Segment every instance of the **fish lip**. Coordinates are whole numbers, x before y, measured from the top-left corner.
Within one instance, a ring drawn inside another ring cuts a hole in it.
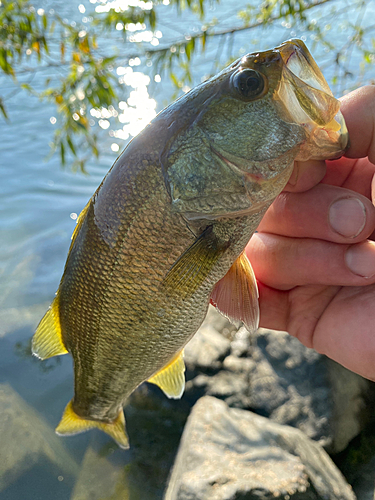
[[[297,39],[293,39],[285,42],[276,48],[282,57],[283,63],[282,78],[276,92],[280,101],[289,120],[304,128],[309,138],[305,147],[302,148],[299,160],[311,158],[318,159],[328,159],[340,157],[348,147],[348,134],[344,119],[340,111],[340,103],[334,96],[317,64],[303,42]]]

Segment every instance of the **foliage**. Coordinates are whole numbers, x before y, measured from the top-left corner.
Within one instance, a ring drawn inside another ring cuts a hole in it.
[[[353,77],[350,65],[350,58],[354,50],[361,55],[359,72],[363,78],[367,69],[373,64],[375,53],[374,25],[363,25],[369,3],[362,0],[355,0],[350,3],[350,10],[338,0],[267,0],[240,7],[232,27],[207,14],[217,0],[139,0],[131,2],[122,10],[117,3],[101,0],[94,11],[84,15],[86,20],[65,20],[52,10],[47,12],[31,4],[29,0],[0,0],[0,66],[2,78],[11,80],[15,90],[7,95],[0,95],[0,113],[6,120],[11,113],[5,102],[21,88],[56,106],[58,119],[51,152],[58,151],[63,165],[73,159],[73,167],[83,170],[90,155],[99,156],[99,128],[92,116],[99,118],[104,109],[106,116],[116,119],[119,114],[119,95],[123,93],[123,83],[113,71],[121,64],[128,65],[136,56],[152,63],[153,75],[168,74],[177,92],[192,83],[193,58],[203,55],[208,46],[218,47],[212,72],[240,55],[232,51],[234,37],[244,31],[260,33],[270,26],[282,25],[307,33],[314,44],[324,47],[328,55],[326,63],[335,65],[333,84],[345,85],[347,80]],[[200,28],[160,47],[153,42],[167,9],[193,14],[200,23]],[[329,19],[340,22],[348,34],[346,43],[339,48],[331,36]],[[44,90],[33,88],[32,81],[35,73],[52,67],[59,76],[46,79]],[[135,33],[151,30],[152,42],[134,43]],[[120,50],[110,49],[109,38],[123,45]]]

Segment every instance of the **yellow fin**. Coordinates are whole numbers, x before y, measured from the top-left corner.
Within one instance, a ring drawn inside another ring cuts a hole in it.
[[[96,428],[103,431],[113,439],[117,443],[120,448],[127,449],[129,448],[129,442],[125,427],[125,418],[122,408],[120,411],[117,418],[111,423],[102,422],[91,420],[87,420],[77,415],[74,411],[72,401],[70,401],[65,409],[63,416],[55,431],[59,435],[64,436],[68,436],[77,434]]]
[[[149,379],[148,382],[155,384],[170,398],[177,399],[181,398],[185,387],[185,378],[184,374],[185,370],[185,365],[183,359],[183,351],[180,351],[167,365]]]
[[[74,230],[71,238],[72,244],[73,244],[76,237],[82,224],[90,205],[91,199],[90,199],[86,205],[80,213],[78,217],[76,222],[76,226]]]
[[[247,329],[251,332],[255,331],[259,325],[259,316],[258,289],[253,269],[244,251],[234,263],[226,274],[215,286],[211,295],[211,302],[220,312],[230,320],[235,322],[242,321]]]
[[[59,315],[58,296],[56,296],[48,310],[40,322],[32,339],[32,353],[40,359],[45,359],[53,356],[66,354],[68,352],[63,342],[62,337]]]
[[[220,246],[215,235],[212,230],[212,227],[208,227],[201,235],[179,258],[171,268],[163,281],[162,285],[168,294],[176,294],[183,299],[191,296],[208,275],[213,267],[225,250],[226,247]]]

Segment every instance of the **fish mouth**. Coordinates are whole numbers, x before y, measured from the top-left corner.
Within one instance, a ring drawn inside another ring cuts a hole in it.
[[[337,158],[343,154],[348,145],[348,133],[344,118],[340,111],[340,102],[333,95],[325,79],[315,61],[302,41],[294,39],[285,42],[276,49],[279,53],[283,61],[282,76],[275,98],[281,101],[282,105],[289,115],[289,120],[304,127],[308,138],[296,160]]]

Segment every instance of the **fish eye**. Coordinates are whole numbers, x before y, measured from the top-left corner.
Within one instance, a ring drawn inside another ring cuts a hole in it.
[[[265,79],[263,75],[255,70],[249,69],[245,69],[235,73],[232,77],[232,85],[238,94],[242,97],[250,100],[254,99],[258,97],[262,94],[265,87]]]

